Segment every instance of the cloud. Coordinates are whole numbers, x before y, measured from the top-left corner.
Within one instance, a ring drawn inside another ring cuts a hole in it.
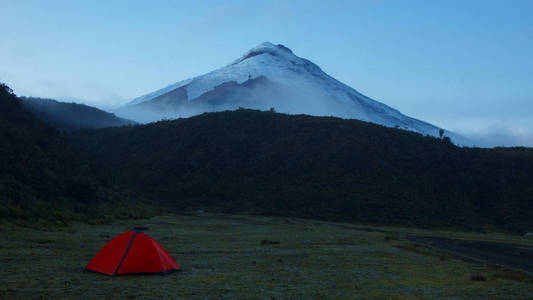
[[[490,147],[507,146],[505,147],[520,146],[533,147],[533,128],[521,127],[513,127],[501,124],[492,124],[487,127],[473,131],[463,131],[462,134],[470,138],[476,146],[483,147]]]
[[[474,146],[481,147],[494,147],[503,146],[507,147],[520,146],[533,147],[533,118],[530,117],[532,112],[530,105],[522,105],[519,110],[518,107],[502,107],[499,111],[475,112],[452,115],[448,115],[428,114],[424,120],[453,132],[457,133],[469,139]]]

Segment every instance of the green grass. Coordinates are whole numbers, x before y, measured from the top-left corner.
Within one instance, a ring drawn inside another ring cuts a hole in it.
[[[201,216],[165,216],[144,220],[120,221],[110,225],[90,225],[77,223],[60,231],[41,231],[18,227],[4,223],[0,223],[0,298],[138,298],[216,298],[277,299],[281,298],[302,299],[317,298],[340,299],[525,299],[533,295],[533,283],[529,275],[467,262],[447,256],[431,248],[417,246],[404,240],[400,233],[386,240],[392,234],[354,230],[355,225],[286,218],[275,218],[239,215],[216,215],[206,214]],[[146,233],[157,239],[170,253],[182,267],[184,271],[167,275],[134,275],[114,277],[83,271],[83,267],[111,237],[130,229],[134,226],[146,226],[150,228]],[[484,240],[491,239],[512,241],[517,238],[498,235],[438,232],[410,229],[386,228],[394,231],[420,233],[451,237],[459,236]],[[279,244],[261,244],[262,240],[279,241]],[[472,276],[482,276],[486,281],[472,280]]]

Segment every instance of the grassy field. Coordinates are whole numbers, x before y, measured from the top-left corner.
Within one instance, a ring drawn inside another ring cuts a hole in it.
[[[522,238],[495,234],[479,234],[394,228],[373,227],[286,218],[275,218],[239,215],[218,215],[204,214],[200,216],[165,216],[144,220],[122,221],[109,225],[75,224],[68,228],[56,231],[41,231],[4,224],[0,226],[0,299],[21,298],[179,298],[307,299],[312,298],[346,299],[533,299],[533,277],[522,273],[461,260],[440,251],[409,242],[405,238],[406,233],[430,236],[454,237],[531,244]],[[114,277],[83,271],[83,267],[104,244],[117,234],[130,230],[134,226],[148,226],[147,234],[157,239],[182,267],[184,271],[165,275],[131,275]],[[263,244],[263,240],[276,241],[280,244]]]

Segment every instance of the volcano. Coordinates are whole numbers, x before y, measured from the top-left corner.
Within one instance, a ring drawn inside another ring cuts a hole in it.
[[[331,116],[349,119],[357,119],[378,124],[417,132],[424,135],[438,136],[447,135],[456,143],[463,144],[467,143],[463,137],[423,121],[406,116],[397,110],[362,94],[325,73],[320,67],[308,60],[297,56],[287,47],[266,42],[250,50],[238,59],[223,67],[212,72],[179,82],[135,99],[118,109],[116,113],[122,117],[145,123],[159,120],[194,116],[202,113],[238,109],[238,107],[263,110],[273,110],[280,113],[297,114],[305,114],[317,116]]]

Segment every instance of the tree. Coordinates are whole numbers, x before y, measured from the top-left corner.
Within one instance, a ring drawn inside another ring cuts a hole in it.
[[[13,90],[8,86],[4,83],[0,83],[0,89],[5,92],[9,94],[13,94]]]

